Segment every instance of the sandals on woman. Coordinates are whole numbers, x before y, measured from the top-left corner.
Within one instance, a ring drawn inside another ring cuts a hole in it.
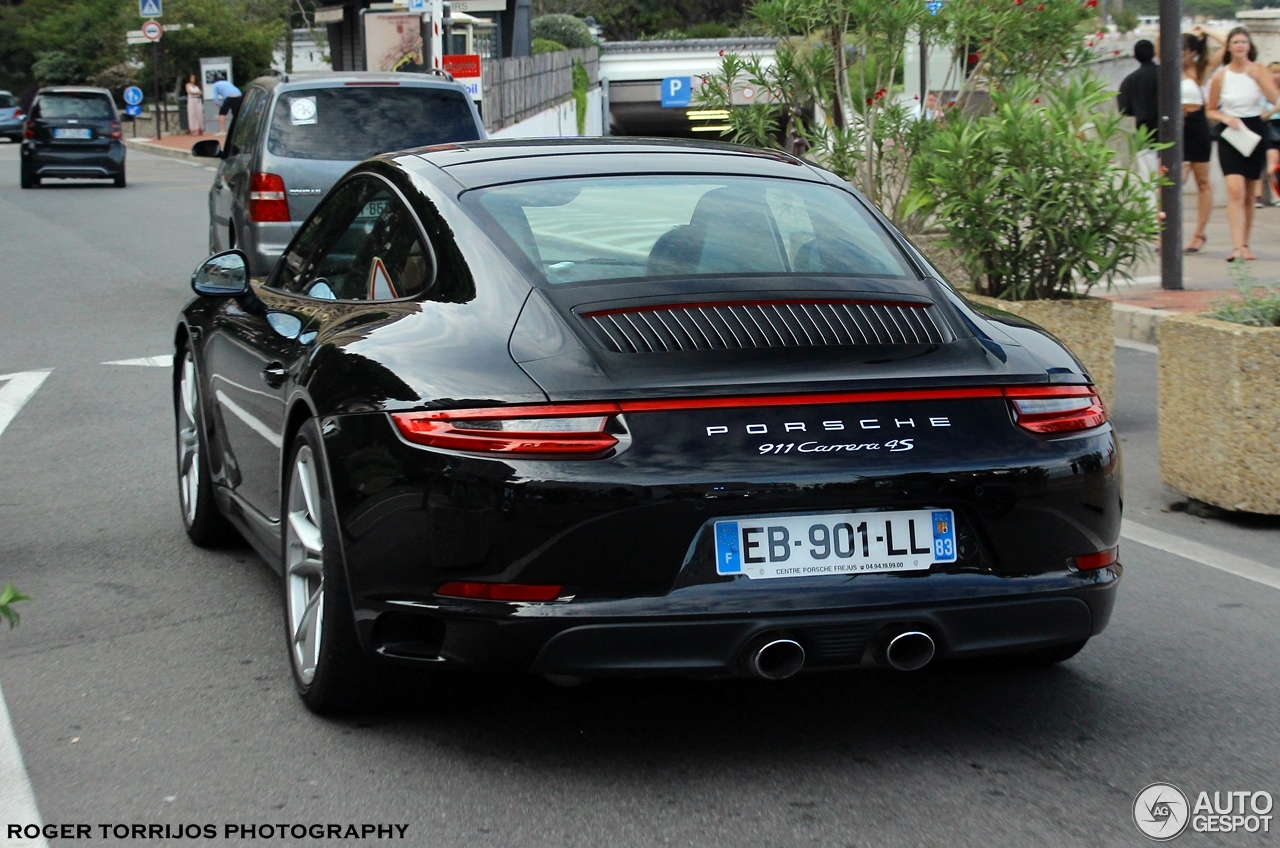
[[[1193,236],[1191,241],[1194,243],[1197,239],[1200,244],[1192,246],[1190,243],[1184,250],[1184,254],[1195,254],[1201,251],[1208,239],[1203,235],[1198,234]]]

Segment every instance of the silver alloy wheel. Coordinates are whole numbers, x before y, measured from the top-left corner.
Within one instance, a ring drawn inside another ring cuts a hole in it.
[[[200,480],[200,444],[198,428],[198,400],[195,370],[192,355],[188,350],[183,359],[178,392],[179,396],[179,418],[177,428],[178,467],[180,502],[184,518],[188,527],[195,523],[198,504]]]
[[[320,492],[316,460],[310,446],[303,444],[296,454],[289,484],[286,520],[285,571],[288,634],[292,660],[300,681],[306,686],[313,679],[320,654],[324,604],[323,541],[320,526]]]

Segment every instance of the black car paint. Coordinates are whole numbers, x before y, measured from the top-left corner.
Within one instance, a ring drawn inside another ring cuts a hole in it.
[[[587,144],[478,144],[387,156],[361,166],[393,181],[423,215],[439,213],[478,282],[474,299],[461,305],[425,302],[339,303],[286,295],[263,285],[236,302],[197,298],[186,309],[177,335],[195,347],[219,503],[269,563],[280,568],[279,499],[288,438],[307,417],[319,420],[358,629],[369,650],[402,657],[550,673],[729,672],[743,643],[762,630],[792,632],[821,659],[823,643],[846,646],[827,666],[868,663],[877,633],[909,624],[928,629],[952,657],[1067,643],[1101,632],[1111,613],[1120,566],[1077,573],[1067,559],[1117,544],[1122,500],[1119,446],[1110,424],[1062,439],[1035,436],[1015,428],[1003,398],[947,402],[952,428],[920,438],[909,454],[778,457],[767,464],[742,436],[706,448],[705,427],[759,419],[751,408],[624,415],[631,445],[602,460],[558,461],[478,457],[412,446],[399,437],[387,413],[406,410],[536,403],[569,399],[769,394],[893,387],[1090,381],[1077,359],[1045,332],[1011,316],[975,309],[950,289],[919,253],[880,218],[921,272],[920,281],[856,284],[867,297],[902,291],[932,300],[947,312],[955,341],[903,354],[843,349],[662,354],[617,361],[591,345],[572,313],[581,303],[628,302],[654,296],[618,284],[540,289],[497,246],[457,197],[477,184],[589,172],[772,173],[841,185],[833,176],[777,156],[725,146]],[[760,581],[716,575],[711,559],[710,522],[722,516],[926,507],[954,509],[963,538],[961,559],[923,574],[883,574]],[[445,580],[560,583],[572,600],[527,604],[442,598],[432,593]],[[256,398],[279,445],[241,428],[215,399],[235,384]],[[716,280],[680,296],[757,292],[773,284],[767,280]],[[878,417],[925,419],[930,401],[908,401],[866,407]],[[766,409],[769,421],[822,420],[829,408]],[[285,339],[267,319],[273,311],[301,318],[302,332]],[[815,292],[840,288],[828,278],[803,283]],[[272,365],[286,375],[277,388],[265,381]]]

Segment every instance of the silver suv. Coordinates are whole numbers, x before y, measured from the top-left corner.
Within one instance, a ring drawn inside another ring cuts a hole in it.
[[[221,159],[209,196],[209,249],[213,253],[236,247],[248,254],[252,276],[267,276],[295,232],[334,183],[356,163],[380,153],[443,143],[484,139],[480,118],[465,88],[447,78],[426,74],[352,72],[309,75],[291,79],[260,77],[246,87],[224,149],[214,138],[195,143],[192,156]]]

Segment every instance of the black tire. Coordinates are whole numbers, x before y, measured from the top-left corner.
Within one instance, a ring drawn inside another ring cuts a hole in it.
[[[121,172],[114,177],[114,186],[118,188],[123,188],[127,186],[126,172],[122,166]]]
[[[39,187],[40,183],[39,179],[35,178],[30,169],[23,163],[20,167],[20,184],[22,189],[27,189]]]
[[[214,548],[242,543],[242,538],[217,507],[214,496],[212,477],[209,464],[202,403],[194,360],[189,347],[183,344],[175,353],[174,386],[175,426],[179,503],[185,531],[192,542],[201,547]]]
[[[289,452],[281,503],[283,604],[286,645],[297,692],[308,710],[321,715],[343,715],[365,708],[368,696],[377,690],[380,674],[359,643],[330,488],[317,424],[311,419],[299,429]]]

